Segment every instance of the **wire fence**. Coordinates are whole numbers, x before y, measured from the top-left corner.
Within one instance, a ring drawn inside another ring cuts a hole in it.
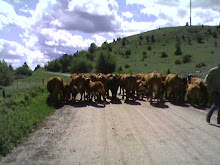
[[[40,85],[45,84],[45,79],[42,79],[33,81],[29,80],[31,81],[26,81],[19,79],[18,79],[14,81],[11,86],[2,88],[0,91],[1,93],[0,92],[0,97],[7,98],[5,97],[10,97],[13,93],[14,92],[17,90],[24,88],[30,87],[34,85]]]

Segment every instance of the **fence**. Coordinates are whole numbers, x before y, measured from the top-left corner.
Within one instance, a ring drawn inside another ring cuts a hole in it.
[[[21,79],[18,79],[14,81],[12,85],[8,87],[4,87],[4,88],[0,90],[2,94],[1,97],[5,98],[9,96],[15,91],[19,89],[29,87],[35,85],[45,84],[45,79],[37,80],[33,81],[29,80],[31,81],[25,81]]]

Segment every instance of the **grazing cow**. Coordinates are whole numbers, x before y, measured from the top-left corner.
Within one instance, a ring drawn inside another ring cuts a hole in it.
[[[78,91],[78,93],[82,94],[81,95],[80,101],[82,101],[84,95],[84,100],[85,98],[86,84],[86,80],[83,75],[79,75],[75,76],[72,76],[71,81],[70,79],[70,84],[71,88],[74,88],[75,85]]]
[[[162,101],[163,97],[163,86],[164,86],[162,82],[162,74],[154,72],[148,74],[145,76],[148,92],[149,90],[150,104],[152,104],[153,98],[158,100]]]
[[[121,80],[123,81],[123,86],[126,92],[126,100],[124,101],[128,101],[130,97],[131,98],[135,101],[135,92],[137,88],[137,80],[135,76],[130,75],[123,78],[125,79]]]
[[[47,89],[53,98],[54,97],[56,100],[60,94],[60,99],[63,100],[64,90],[63,79],[59,77],[52,77],[48,79],[47,84]]]
[[[69,102],[67,101],[71,100],[75,101],[76,96],[78,92],[78,90],[76,86],[75,85],[71,86],[70,83],[71,82],[64,82],[64,96],[65,102]]]
[[[104,86],[101,81],[97,81],[93,82],[89,79],[87,79],[87,88],[88,96],[89,100],[92,100],[92,102],[94,97],[95,99],[95,95],[97,98],[98,94],[102,96],[103,98],[103,103],[105,107],[106,102],[105,91]]]
[[[112,76],[109,76],[108,80],[108,84],[107,85],[109,90],[111,91],[112,95],[112,100],[115,99],[116,99],[117,93],[120,83],[119,77],[114,75],[110,75]]]
[[[183,80],[176,74],[168,74],[165,79],[165,98],[169,100],[176,101],[182,99],[183,95],[182,97],[183,87]]]

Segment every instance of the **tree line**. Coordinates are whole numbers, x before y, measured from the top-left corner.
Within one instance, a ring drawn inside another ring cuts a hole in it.
[[[16,79],[23,78],[29,76],[33,75],[32,74],[32,71],[29,66],[28,66],[26,62],[20,67],[18,67],[18,68],[14,70],[11,64],[6,64],[8,63],[3,60],[0,60],[0,86],[8,86],[12,84],[15,78]],[[35,69],[35,70],[41,67],[39,66],[41,65],[38,65]]]
[[[83,51],[78,52],[78,51],[74,54],[73,55],[65,54],[61,57],[57,59],[50,61],[45,65],[45,69],[49,71],[67,73],[65,72],[74,73],[88,73],[92,71],[98,73],[111,73],[115,71],[116,67],[116,63],[114,59],[108,52],[111,51],[111,47],[106,43],[108,42],[104,42],[101,47],[97,47],[95,43],[91,43],[91,44],[87,51],[81,50]],[[99,54],[95,54],[98,49],[104,49]]]

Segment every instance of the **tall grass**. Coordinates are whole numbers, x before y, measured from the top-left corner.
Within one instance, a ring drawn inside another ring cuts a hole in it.
[[[18,90],[9,98],[0,98],[0,155],[5,155],[12,150],[14,146],[15,146],[21,142],[23,137],[27,136],[31,132],[36,128],[37,124],[42,121],[45,117],[50,115],[53,111],[53,108],[49,107],[46,102],[48,95],[45,85],[36,85],[31,87],[25,88]]]
[[[2,94],[2,90],[4,90],[6,94],[6,98],[0,97],[0,157],[5,155],[11,151],[14,147],[22,141],[23,137],[27,136],[31,132],[37,127],[38,123],[42,121],[46,117],[50,115],[53,111],[53,108],[48,105],[47,101],[49,98],[49,94],[46,88],[46,82],[49,77],[63,77],[64,81],[68,81],[69,77],[64,76],[60,76],[56,74],[51,73],[47,73],[42,69],[40,69],[34,72],[33,72],[32,76],[28,77],[24,79],[19,79],[18,90],[16,82],[8,87],[1,87],[0,91]],[[44,78],[44,83],[42,82]]]

